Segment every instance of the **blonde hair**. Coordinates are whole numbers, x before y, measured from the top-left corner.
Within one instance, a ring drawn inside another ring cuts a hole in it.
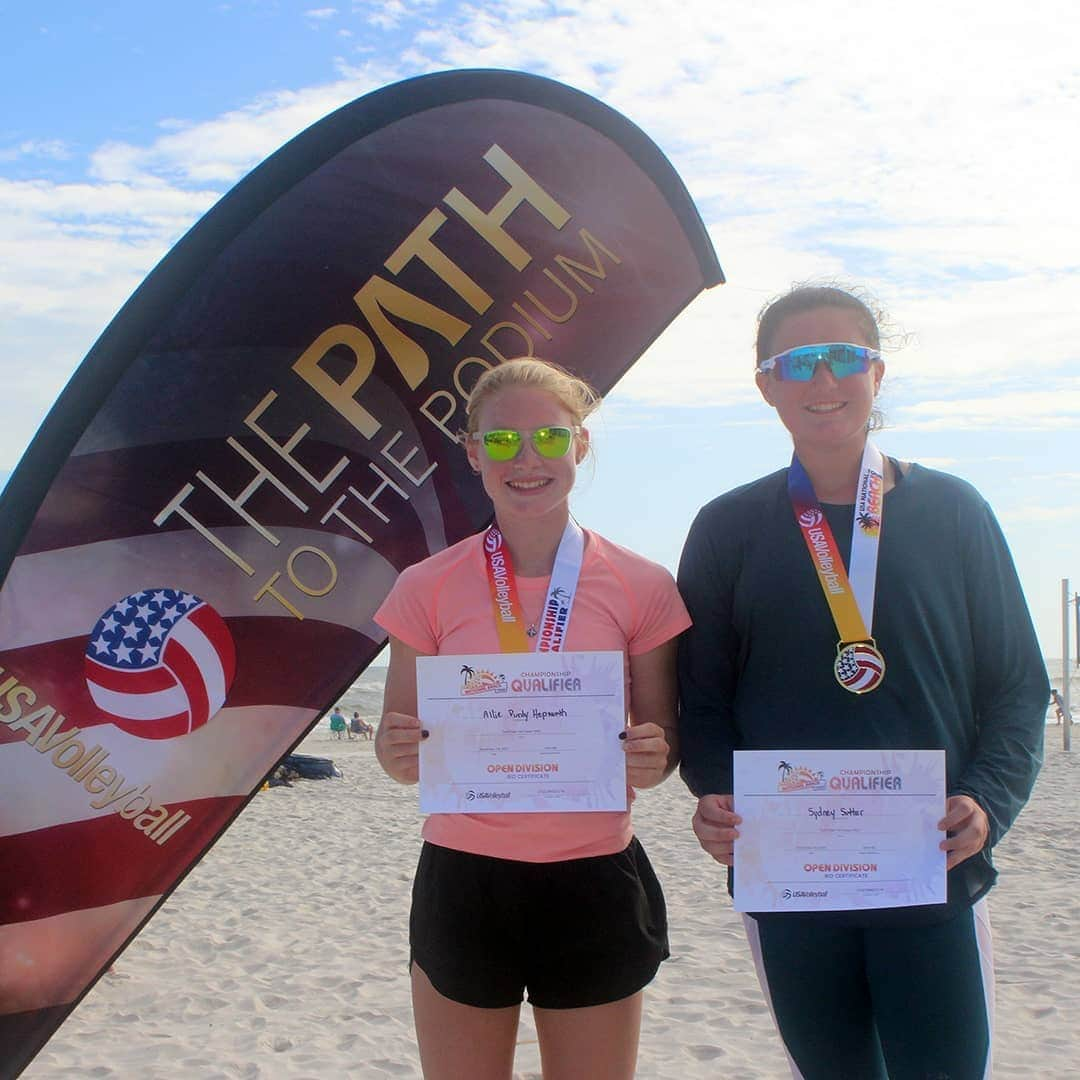
[[[581,425],[600,403],[601,398],[587,383],[556,364],[539,358],[530,357],[509,360],[484,372],[474,385],[466,406],[467,420],[466,435],[474,434],[478,429],[480,409],[484,402],[503,390],[513,386],[539,390],[550,394],[573,416],[575,425]]]

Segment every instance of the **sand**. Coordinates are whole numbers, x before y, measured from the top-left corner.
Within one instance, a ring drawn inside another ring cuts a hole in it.
[[[339,741],[318,730],[300,749],[333,758],[345,772],[342,780],[308,781],[261,792],[71,1016],[23,1075],[30,1080],[76,1077],[233,1078],[419,1077],[406,974],[409,884],[419,847],[415,789],[398,787],[380,772],[369,741]],[[669,906],[672,955],[647,993],[638,1075],[645,1080],[763,1080],[788,1076],[782,1053],[754,976],[739,921],[725,892],[722,870],[701,852],[688,827],[693,801],[679,780],[675,778],[638,798],[635,824],[665,886]],[[1050,727],[1047,761],[1030,804],[997,851],[1002,880],[990,897],[996,939],[998,994],[995,1077],[1075,1078],[1080,1054],[1080,774],[1080,742],[1071,754],[1062,753],[1060,729]],[[539,1078],[539,1057],[528,1009],[524,1009],[515,1076]]]

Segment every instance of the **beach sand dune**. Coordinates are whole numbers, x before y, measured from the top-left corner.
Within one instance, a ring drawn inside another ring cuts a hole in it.
[[[419,848],[415,789],[400,787],[382,776],[368,741],[337,741],[321,730],[306,739],[302,751],[332,757],[345,772],[342,780],[306,781],[261,792],[71,1016],[24,1074],[27,1080],[100,1077],[213,1078],[419,1077],[406,975],[409,887]],[[644,1080],[780,1080],[789,1074],[751,966],[738,916],[731,910],[722,870],[698,849],[688,825],[694,801],[677,778],[638,797],[636,827],[661,876],[669,902],[672,956],[648,992],[638,1074]],[[1080,753],[1062,754],[1059,729],[1050,728],[1047,761],[1031,803],[997,852],[1002,881],[991,895],[998,973],[996,1077],[1073,1078],[1080,1070],[1080,866]],[[535,1032],[525,1009],[515,1075],[524,1079],[540,1076]]]

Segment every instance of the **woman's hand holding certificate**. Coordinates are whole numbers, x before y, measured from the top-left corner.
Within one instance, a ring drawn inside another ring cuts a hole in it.
[[[418,752],[421,739],[425,736],[418,718],[397,712],[388,712],[383,716],[375,737],[375,754],[382,768],[399,783],[412,784],[417,782],[419,774]]]
[[[417,660],[418,707],[423,726],[431,735],[419,746],[420,810],[425,813],[458,813],[626,810],[627,758],[619,737],[625,722],[622,652],[561,652],[422,657]],[[667,745],[652,747],[664,739],[641,725],[642,753],[632,755],[644,781],[663,768]]]
[[[756,912],[775,911],[846,910],[938,904],[946,901],[946,856],[938,830],[945,804],[945,754],[943,750],[795,751],[735,751],[735,806],[742,818],[735,850],[735,910]]]

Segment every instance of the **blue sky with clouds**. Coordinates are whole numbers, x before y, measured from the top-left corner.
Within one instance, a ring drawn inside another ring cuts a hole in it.
[[[364,92],[411,75],[454,67],[510,67],[556,78],[601,98],[644,128],[671,158],[698,204],[730,283],[699,298],[658,341],[610,397],[595,425],[596,463],[582,478],[575,509],[586,524],[673,567],[692,514],[706,498],[785,464],[791,450],[785,433],[756,393],[751,375],[754,315],[763,301],[798,280],[831,275],[870,286],[896,323],[883,400],[890,424],[878,439],[885,452],[949,470],[973,481],[994,506],[1010,539],[1046,653],[1060,654],[1060,579],[1080,584],[1080,220],[1075,193],[1080,182],[1080,70],[1074,6],[1058,0],[1036,0],[992,10],[984,3],[773,3],[505,0],[496,8],[431,0],[373,0],[320,7],[286,1],[7,4],[0,0],[0,31],[7,46],[0,84],[0,352],[5,394],[0,439],[0,482],[9,474],[60,389],[108,321],[171,245],[239,178],[295,133]]]

